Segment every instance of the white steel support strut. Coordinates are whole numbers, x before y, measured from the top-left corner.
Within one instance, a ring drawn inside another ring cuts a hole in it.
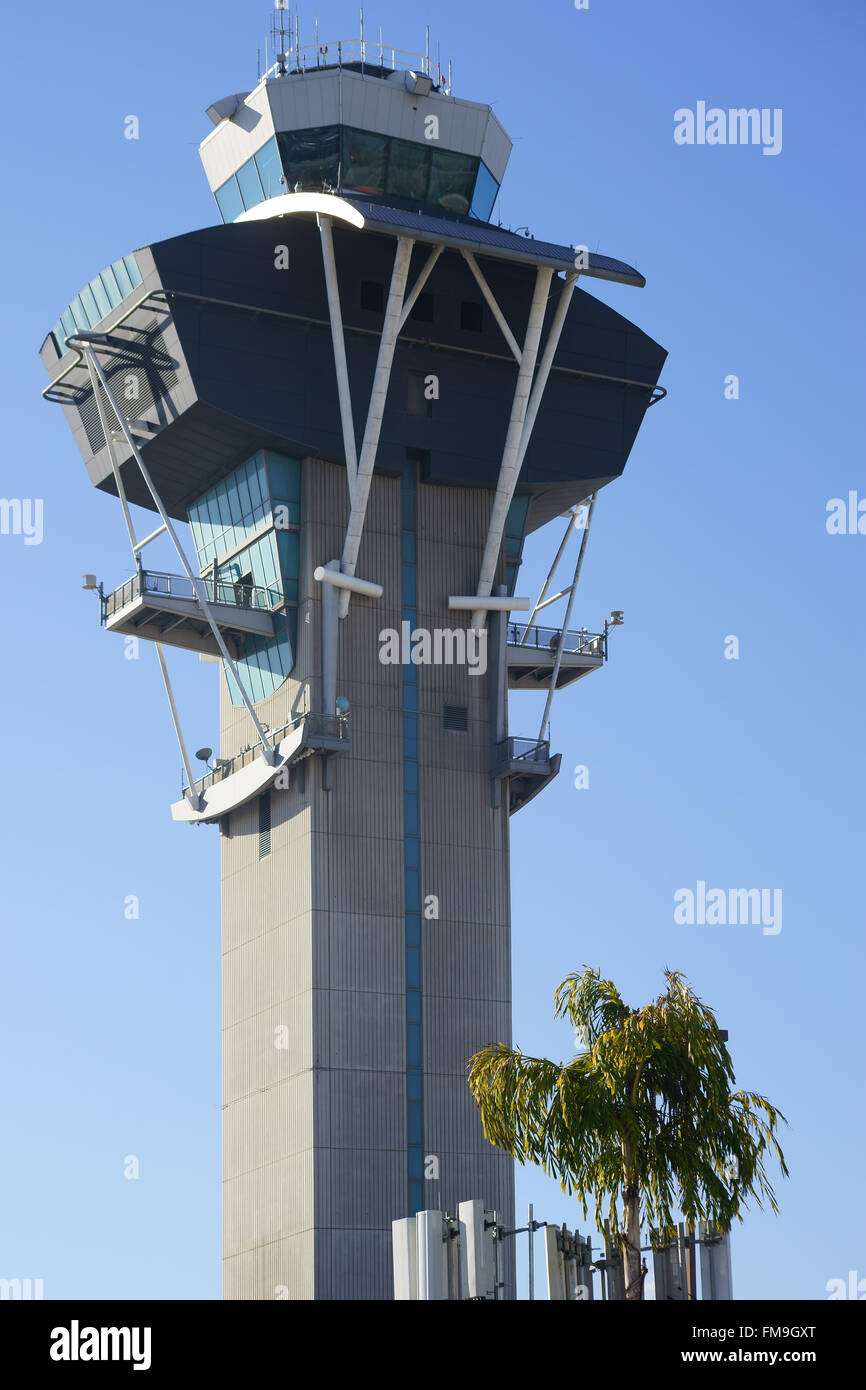
[[[129,537],[134,559],[138,560],[140,551],[148,542],[164,531],[164,526],[140,542],[136,541],[135,530],[114,450],[114,443],[109,430],[102,400],[99,393],[97,377],[89,349],[85,354],[94,399],[109,454],[109,458]],[[200,796],[194,790],[195,780],[189,754],[187,749],[161,644],[155,643],[157,658],[187,779],[188,799],[194,811],[199,811],[202,805]]]
[[[342,556],[342,572],[354,577],[361,541],[388,390],[414,240],[401,236],[398,241],[366,425],[361,451],[355,488]],[[346,618],[351,595],[350,590],[342,590],[340,597],[339,617]]]
[[[565,550],[572,531],[576,524],[579,513],[584,503],[571,511],[564,534],[538,597],[533,607],[522,638],[519,645],[525,645],[528,636],[530,627],[536,615],[541,609],[565,595],[566,589],[551,598],[547,597],[548,591]]]
[[[350,499],[354,496],[358,467],[356,441],[345,346],[345,341],[334,250],[332,222],[328,216],[317,215],[320,233],[337,381],[339,402]]]
[[[553,271],[539,267],[505,448],[485,546],[478,586],[478,597],[487,597],[491,592],[508,512],[553,362],[578,275],[574,270],[568,273],[562,288],[535,383],[529,391],[536,364],[548,293]],[[471,627],[480,628],[484,620],[484,609],[478,609],[472,614]]]
[[[463,249],[462,254],[468,265],[479,287],[517,362],[521,361],[522,354],[521,349],[508,324],[501,309],[492,292],[489,285],[472,252]]]
[[[432,250],[412,289],[406,298],[400,318],[399,328],[402,330],[418,298],[429,278],[431,273],[443,251],[444,247],[440,245]]]
[[[212,612],[202,583],[189,564],[187,558],[126,421],[123,417],[100,365],[91,348],[87,344],[85,352],[97,375],[107,398],[120,424],[129,447],[134,457],[166,530],[201,606],[222,656],[232,673],[261,743],[264,757],[271,766],[276,766],[277,756],[256,714],[254,707],[245,690],[235,663],[229,652]]]
[[[507,515],[518,476],[521,438],[529,404],[531,386],[537,360],[550,283],[553,275],[552,268],[538,267],[536,281],[513,400],[510,419],[488,531],[477,590],[479,598],[486,598],[491,594]],[[481,629],[485,615],[482,607],[472,613],[470,627]]]
[[[590,501],[589,510],[581,540],[571,588],[561,630],[538,737],[539,742],[544,741],[544,730],[548,720],[561,664],[566,635],[574,604],[597,495],[593,494]]]

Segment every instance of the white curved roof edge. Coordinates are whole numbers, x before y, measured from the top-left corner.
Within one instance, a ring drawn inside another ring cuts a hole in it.
[[[346,222],[362,230],[366,222],[363,215],[346,200],[332,195],[304,192],[283,194],[267,200],[244,212],[234,219],[236,223],[268,219],[294,213],[320,213]]]
[[[277,748],[278,761],[276,765],[269,764],[261,755],[241,769],[218,782],[203,793],[203,809],[196,812],[186,798],[172,805],[171,810],[173,820],[192,824],[212,821],[236,809],[266,790],[302,743],[304,736],[304,725],[303,721],[282,740]]]

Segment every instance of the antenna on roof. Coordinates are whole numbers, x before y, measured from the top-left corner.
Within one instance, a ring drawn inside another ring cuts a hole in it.
[[[277,56],[277,74],[283,77],[286,73],[285,29],[284,27],[284,13],[288,7],[288,0],[275,0],[275,8],[279,13],[279,50]],[[274,37],[277,38],[275,22],[271,21],[274,25]]]

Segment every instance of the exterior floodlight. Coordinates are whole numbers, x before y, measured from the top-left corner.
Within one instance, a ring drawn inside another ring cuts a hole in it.
[[[611,612],[610,621],[612,625],[622,625],[624,622],[624,612],[621,610],[615,610]]]
[[[206,763],[212,757],[213,751],[210,747],[204,747],[196,751],[196,758]]]
[[[84,581],[82,588],[85,590],[95,590],[97,587],[97,583],[96,576],[91,574],[84,574],[82,577]]]
[[[433,87],[432,79],[425,75],[417,73],[409,70],[406,74],[406,85],[407,89],[411,94],[421,96],[427,96]]]

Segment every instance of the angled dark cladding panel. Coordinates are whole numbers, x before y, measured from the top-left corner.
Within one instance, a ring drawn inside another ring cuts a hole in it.
[[[318,230],[313,219],[295,216],[208,228],[152,245],[155,285],[168,294],[172,317],[164,338],[176,351],[182,389],[155,435],[143,441],[142,452],[170,513],[183,518],[191,501],[261,446],[344,463],[334,364]],[[461,255],[450,247],[442,255],[425,289],[433,297],[433,322],[407,321],[396,349],[376,472],[399,476],[407,448],[425,451],[430,459],[426,482],[495,488],[518,367],[487,307],[483,308],[480,332],[461,327],[461,305],[482,303],[480,291]],[[621,314],[577,288],[520,478],[521,489],[535,495],[551,490],[579,501],[591,483],[597,487],[621,475],[667,353]],[[362,282],[388,286],[396,243],[393,234],[336,227],[334,233],[357,440],[363,437],[366,404],[374,373],[383,314],[362,307]],[[519,341],[523,336],[535,279],[535,265],[485,256],[479,248],[480,264]],[[409,371],[437,374],[441,391],[431,419],[407,413],[406,385]],[[131,500],[151,506],[136,469],[127,456],[120,466]],[[115,491],[106,456],[90,464],[91,477],[106,491]],[[423,236],[428,221],[440,229],[442,221],[401,213],[400,229]],[[520,244],[526,257],[544,245],[486,228],[485,233]],[[413,254],[410,286],[427,258],[430,246],[418,241]],[[561,281],[554,280],[546,317],[549,327]],[[289,269],[276,268],[280,246],[288,247]],[[614,377],[645,384],[643,389],[593,377]],[[545,520],[544,507],[533,509],[532,526]]]

